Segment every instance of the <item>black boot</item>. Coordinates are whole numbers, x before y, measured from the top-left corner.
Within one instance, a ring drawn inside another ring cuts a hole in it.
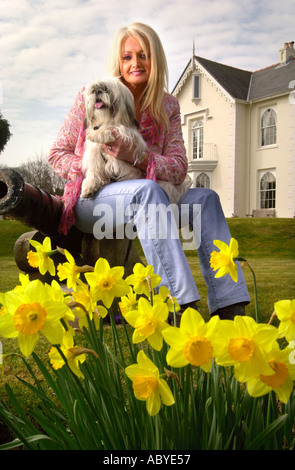
[[[245,305],[247,305],[247,302],[240,302],[242,303],[238,303],[221,308],[212,313],[211,316],[217,315],[221,318],[219,319],[224,319],[233,320],[235,316],[244,316],[245,314]]]

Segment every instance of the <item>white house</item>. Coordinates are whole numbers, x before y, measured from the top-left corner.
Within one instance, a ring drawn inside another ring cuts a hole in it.
[[[285,44],[279,52],[279,62],[266,68],[253,72],[243,70],[228,66],[193,55],[172,92],[179,100],[181,111],[183,132],[189,163],[189,173],[196,187],[211,187],[219,194],[226,217],[237,216],[259,216],[294,217],[295,213],[295,59],[294,42]]]

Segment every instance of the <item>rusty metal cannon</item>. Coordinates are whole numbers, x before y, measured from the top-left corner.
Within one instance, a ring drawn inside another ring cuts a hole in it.
[[[59,225],[62,213],[63,204],[61,199],[37,187],[26,183],[18,172],[12,169],[1,169],[0,174],[0,216],[10,217],[21,222],[26,226],[35,229],[30,232],[24,233],[16,242],[14,248],[14,255],[16,263],[20,270],[27,272],[36,271],[27,264],[27,252],[32,248],[29,242],[32,238],[41,242],[47,235],[51,238],[53,245],[65,248],[77,259],[82,258],[78,262],[94,266],[96,260],[100,257],[106,258],[111,266],[120,265],[125,265],[126,273],[131,272],[135,263],[141,260],[133,244],[130,246],[129,240],[97,240],[91,235],[82,233],[74,225],[65,236],[59,232]]]

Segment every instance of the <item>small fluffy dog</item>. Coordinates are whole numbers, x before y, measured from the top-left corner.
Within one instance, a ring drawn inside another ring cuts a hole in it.
[[[138,125],[135,116],[133,96],[129,89],[125,86],[117,78],[110,78],[104,81],[100,81],[90,84],[85,91],[85,105],[86,145],[83,158],[82,169],[85,178],[82,183],[81,196],[85,198],[94,194],[98,189],[112,181],[143,178],[141,170],[127,162],[117,159],[103,151],[103,145],[111,142],[115,140],[114,133],[131,147],[135,143],[136,149],[133,156],[135,161],[139,158],[146,149],[146,145],[142,137],[138,131]]]
[[[84,177],[80,194],[84,198],[90,197],[103,186],[113,181],[133,179],[139,179],[143,177],[141,170],[128,162],[117,159],[103,150],[104,144],[113,142],[117,137],[123,140],[131,147],[135,144],[135,150],[133,156],[135,163],[147,149],[145,141],[139,132],[136,117],[133,96],[129,89],[117,78],[111,77],[105,80],[92,83],[87,87],[84,93],[85,99],[85,121],[86,133],[85,150],[83,158],[82,169]],[[190,186],[186,182],[178,186],[173,186],[170,182],[159,181],[159,183],[167,193],[171,202],[178,202],[180,197]],[[112,132],[115,131],[116,137]]]

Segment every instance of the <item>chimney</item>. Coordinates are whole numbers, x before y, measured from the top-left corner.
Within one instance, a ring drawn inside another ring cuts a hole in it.
[[[284,47],[281,49],[280,50],[280,63],[286,63],[290,58],[295,57],[294,42],[293,40],[292,42],[288,42],[284,43]]]

